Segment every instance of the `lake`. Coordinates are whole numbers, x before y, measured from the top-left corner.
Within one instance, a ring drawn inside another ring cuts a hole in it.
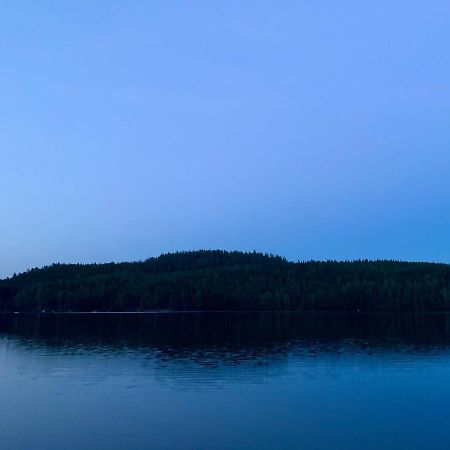
[[[80,314],[0,315],[0,448],[10,450],[135,449],[450,449],[450,314],[422,315],[307,313],[159,313],[155,314]]]

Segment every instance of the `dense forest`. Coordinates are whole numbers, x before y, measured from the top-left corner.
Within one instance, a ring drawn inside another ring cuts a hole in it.
[[[140,262],[97,264],[57,264],[28,271],[0,281],[0,311],[40,312],[45,311],[138,311],[161,310],[293,310],[318,311],[450,311],[450,265],[442,264],[360,260],[349,262],[290,262],[278,256],[258,253],[230,252],[215,250],[166,254]]]

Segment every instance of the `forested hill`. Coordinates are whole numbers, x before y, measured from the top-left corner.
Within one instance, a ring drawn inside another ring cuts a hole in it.
[[[168,309],[173,310],[279,310],[380,311],[450,311],[450,266],[445,264],[411,263],[390,261],[318,262],[289,262],[280,257],[257,253],[229,252],[216,250],[167,254],[141,262],[98,264],[57,264],[39,269],[33,269],[0,282],[0,311],[142,311]]]

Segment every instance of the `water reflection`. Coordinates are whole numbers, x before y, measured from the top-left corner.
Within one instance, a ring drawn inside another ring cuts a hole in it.
[[[153,347],[170,348],[174,351],[194,349],[241,352],[243,348],[254,348],[256,352],[276,351],[290,343],[338,342],[352,340],[362,346],[368,345],[380,347],[398,344],[403,346],[424,348],[435,345],[447,345],[450,341],[450,314],[364,314],[332,313],[245,313],[183,313],[127,314],[62,314],[22,315],[0,314],[0,335],[19,337],[50,346],[106,346],[114,348],[133,347]]]
[[[0,399],[3,409],[0,433],[3,445],[10,450],[33,448],[53,449],[192,448],[314,448],[318,449],[403,448],[448,448],[450,440],[446,419],[450,413],[450,316],[446,314],[396,315],[269,313],[182,313],[178,314],[124,314],[0,315]]]
[[[157,360],[161,368],[172,362],[187,362],[210,368],[248,364],[256,366],[281,362],[289,355],[299,358],[312,358],[325,355],[337,357],[343,354],[362,355],[393,354],[400,355],[420,353],[432,356],[446,353],[450,340],[450,314],[401,315],[395,314],[284,313],[169,313],[147,314],[100,314],[89,314],[0,315],[0,335],[3,340],[13,340],[16,344],[27,348],[38,347],[49,352],[60,352],[72,354],[93,352],[108,353],[140,353]]]

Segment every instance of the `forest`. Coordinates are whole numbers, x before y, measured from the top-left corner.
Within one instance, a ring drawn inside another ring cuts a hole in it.
[[[281,257],[262,253],[230,252],[219,250],[203,250],[199,251],[170,253],[138,262],[95,264],[55,264],[41,268],[35,268],[0,281],[0,312],[48,312],[141,311],[167,310],[178,311],[218,310],[343,311],[450,311],[450,266],[446,264],[405,262],[380,260],[290,262]]]

